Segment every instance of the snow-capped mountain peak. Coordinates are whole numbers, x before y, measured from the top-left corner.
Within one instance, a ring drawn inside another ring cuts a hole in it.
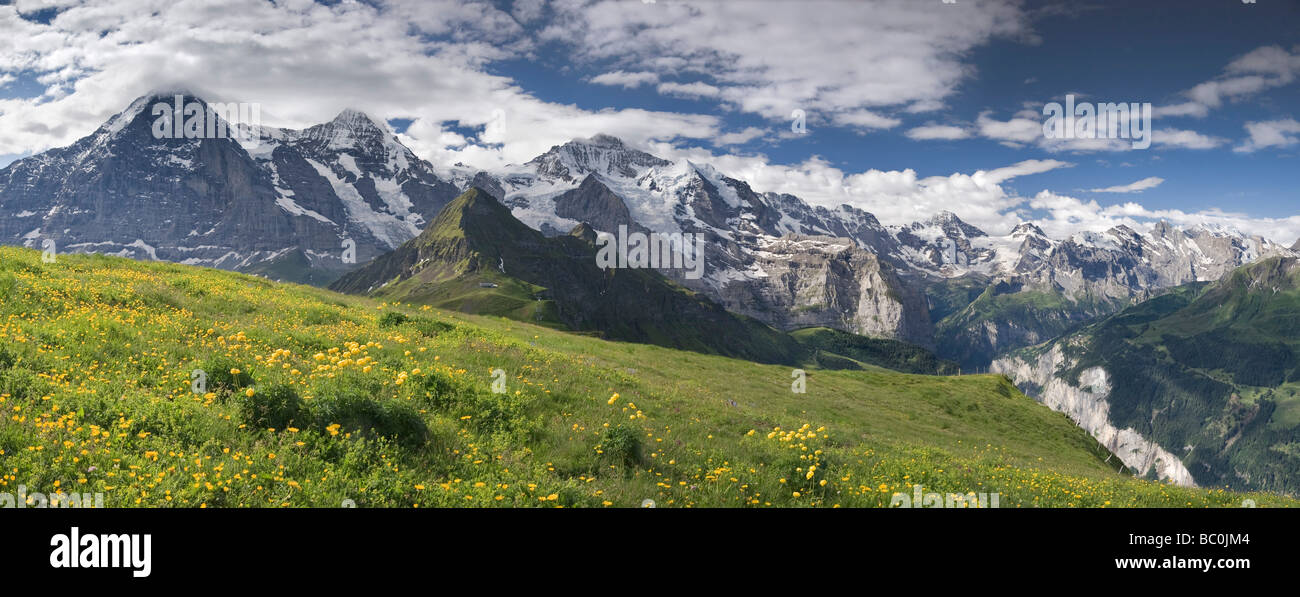
[[[140,97],[95,132],[70,146],[17,161],[0,172],[0,240],[30,245],[47,236],[64,250],[101,252],[250,271],[289,259],[290,267],[274,266],[278,276],[321,283],[358,263],[392,249],[413,237],[458,191],[433,173],[431,166],[411,153],[383,123],[356,110],[346,110],[332,121],[303,130],[283,129],[242,122],[235,130],[200,97],[182,93],[160,92]],[[198,102],[205,117],[224,125],[180,136],[158,135],[154,104],[163,103],[175,109],[179,95],[181,109]],[[355,248],[345,259],[345,239]]]
[[[99,129],[114,136],[119,133],[144,112],[156,101],[164,101],[163,98],[155,96],[143,96],[133,101],[126,109],[111,118]],[[170,101],[169,97],[166,101]]]
[[[329,122],[330,125],[339,126],[356,129],[359,128],[373,128],[382,130],[386,129],[386,125],[380,121],[373,118],[365,112],[351,108],[345,108]]]
[[[1014,238],[1031,237],[1039,237],[1046,238],[1046,235],[1040,227],[1030,222],[1021,222],[1015,226],[1009,235]]]
[[[588,139],[578,139],[556,146],[525,164],[534,168],[538,176],[558,178],[570,182],[579,182],[589,173],[626,178],[634,177],[645,168],[666,165],[668,162],[644,152],[627,147],[620,139],[609,135],[598,134]]]
[[[912,226],[915,231],[928,226],[940,229],[945,234],[951,237],[963,236],[969,238],[973,238],[987,235],[984,231],[963,221],[954,212],[944,210],[921,223],[914,223]]]

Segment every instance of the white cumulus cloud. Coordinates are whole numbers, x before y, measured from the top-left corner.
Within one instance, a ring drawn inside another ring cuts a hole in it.
[[[1088,189],[1088,192],[1099,193],[1136,193],[1156,187],[1163,183],[1165,179],[1158,177],[1148,177],[1128,184],[1101,188]]]

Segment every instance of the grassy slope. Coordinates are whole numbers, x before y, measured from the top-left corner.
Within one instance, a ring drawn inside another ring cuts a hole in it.
[[[55,264],[41,264],[37,251],[0,247],[0,382],[2,490],[48,491],[55,487],[105,492],[107,505],[184,506],[336,506],[349,498],[361,506],[634,506],[653,498],[661,506],[868,506],[888,504],[891,493],[922,483],[928,491],[1000,492],[1002,506],[1235,506],[1244,495],[1179,488],[1132,479],[1111,471],[1091,438],[1064,419],[1016,391],[1000,376],[931,377],[883,371],[808,371],[807,394],[791,393],[791,369],[651,346],[610,342],[512,321],[394,305],[212,270],[97,256],[63,255]],[[210,394],[190,392],[190,371],[208,369]],[[495,368],[506,371],[506,394],[490,392]],[[1262,505],[1293,505],[1288,499],[1252,495]]]
[[[545,288],[488,270],[484,270],[437,283],[426,283],[415,277],[408,278],[383,288],[379,295],[407,297],[408,302],[416,301],[439,308],[477,314],[491,314],[563,329],[565,324],[559,319],[553,300],[539,300],[534,297]],[[484,283],[498,285],[494,287],[483,287]]]
[[[876,366],[907,373],[942,375],[957,374],[961,371],[955,362],[942,360],[926,349],[905,342],[889,339],[867,337],[825,327],[812,327],[791,331],[790,335],[803,344],[821,352],[813,357],[814,362],[827,369],[849,369]],[[843,364],[841,357],[850,361]]]

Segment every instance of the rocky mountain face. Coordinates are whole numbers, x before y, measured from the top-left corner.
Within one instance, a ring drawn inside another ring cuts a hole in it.
[[[1187,484],[1294,493],[1300,486],[1300,420],[1294,415],[1300,407],[1300,317],[1300,260],[1275,256],[1240,267],[1212,283],[1194,282],[1130,307],[1050,343],[1010,353],[993,361],[992,370],[1009,375],[1023,391],[1069,416],[1110,448],[1124,463],[1140,473]]]
[[[756,249],[745,264],[749,271],[764,273],[764,277],[730,282],[717,289],[721,301],[732,310],[766,321],[779,328],[788,330],[811,327],[828,327],[874,337],[902,338],[928,345],[931,325],[923,297],[899,277],[892,265],[847,239],[834,237],[788,234],[783,236],[759,236],[754,239]]]
[[[250,153],[270,174],[277,190],[277,205],[295,217],[324,218],[338,227],[357,244],[357,264],[394,249],[418,234],[459,191],[456,187],[434,174],[432,167],[401,144],[383,123],[355,110],[345,110],[330,122],[301,130],[261,128],[257,147],[250,147]]]
[[[1032,356],[999,358],[992,363],[991,371],[1007,375],[1025,392],[1054,410],[1066,414],[1073,421],[1091,434],[1127,467],[1138,475],[1151,477],[1185,486],[1196,486],[1194,478],[1177,456],[1130,426],[1119,429],[1110,416],[1111,406],[1112,378],[1104,367],[1090,367],[1079,372],[1076,383],[1058,377],[1057,371],[1074,369],[1079,361],[1067,355],[1070,348],[1077,348],[1082,341],[1075,339],[1051,346],[1049,350]]]
[[[180,105],[196,104],[206,116],[243,135],[156,138],[154,105],[175,105],[175,94],[157,94],[139,98],[95,132],[71,145],[19,160],[0,171],[0,242],[37,246],[49,239],[59,251],[111,253],[141,259],[155,259],[265,274],[278,279],[324,283],[411,238],[457,193],[455,187],[437,177],[428,164],[415,157],[381,124],[360,113],[347,110],[332,121],[303,130],[231,126],[199,98],[182,94]]]

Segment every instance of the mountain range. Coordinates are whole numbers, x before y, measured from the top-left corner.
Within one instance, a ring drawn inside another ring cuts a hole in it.
[[[204,138],[155,138],[152,106],[173,104],[173,93],[141,97],[88,136],[71,145],[22,159],[0,171],[0,239],[7,243],[33,246],[50,239],[60,251],[106,253],[265,274],[278,279],[322,284],[413,237],[460,191],[434,174],[429,165],[398,142],[385,127],[360,112],[348,110],[327,123],[300,130],[258,127],[244,140],[234,135]],[[218,120],[201,98],[181,94],[183,104],[197,103]],[[354,253],[346,254],[344,240],[352,241]]]
[[[1260,257],[1298,253],[1266,239],[1208,226],[1181,230],[1162,222],[1146,234],[1124,227],[1055,240],[1027,221],[1005,236],[992,236],[947,212],[906,226],[885,226],[866,211],[847,205],[831,208],[812,205],[792,195],[758,191],[706,164],[658,158],[604,134],[559,145],[525,163],[489,173],[459,166],[441,171],[412,153],[382,121],[348,109],[329,122],[300,130],[246,126],[247,138],[157,139],[151,133],[151,105],[173,102],[175,93],[143,96],[88,136],[69,146],[19,160],[0,171],[0,241],[31,246],[51,239],[60,250],[109,253],[256,273],[277,279],[323,285],[416,237],[455,196],[475,186],[502,202],[517,219],[548,237],[565,236],[581,223],[609,233],[624,225],[647,231],[704,235],[706,273],[694,280],[671,268],[660,273],[736,312],[785,330],[822,327],[925,345],[967,367],[986,367],[997,354],[1042,342],[1183,283],[1212,280]],[[207,105],[203,99],[183,94],[183,101]]]

